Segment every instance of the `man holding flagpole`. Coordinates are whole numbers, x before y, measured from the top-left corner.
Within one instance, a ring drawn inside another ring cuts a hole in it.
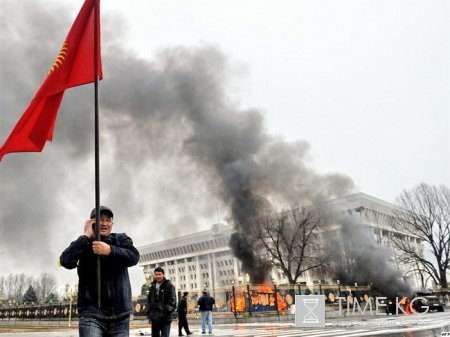
[[[72,269],[76,267],[79,275],[78,293],[79,333],[80,337],[129,337],[129,319],[133,309],[131,294],[131,287],[127,268],[136,265],[139,260],[139,254],[132,241],[125,233],[112,233],[113,219],[113,213],[111,209],[100,205],[100,219],[99,228],[102,240],[96,241],[94,233],[96,211],[95,207],[91,212],[90,219],[86,220],[83,230],[83,234],[70,244],[60,257],[60,264],[67,269]],[[101,304],[100,309],[97,305],[96,268],[96,255],[101,258],[101,278],[102,282],[101,293]]]
[[[66,89],[73,87],[90,83],[94,83],[94,126],[95,132],[94,136],[95,152],[95,207],[97,211],[94,218],[100,224],[100,171],[99,148],[99,126],[98,81],[103,78],[100,47],[100,0],[85,0],[85,1],[58,53],[42,85],[5,142],[0,148],[0,162],[6,154],[14,152],[38,152],[42,151],[46,142],[53,140],[53,133],[58,111]],[[101,260],[97,255],[96,264],[96,293],[101,294]],[[95,231],[95,237],[97,241],[101,240],[99,226]],[[97,307],[101,308],[101,296],[97,296]]]
[[[94,82],[95,160],[95,207],[90,218],[84,225],[84,234],[74,241],[61,255],[60,264],[69,269],[77,267],[80,279],[78,297],[80,320],[80,337],[121,337],[129,335],[129,316],[132,311],[130,286],[127,268],[138,263],[139,254],[134,247],[131,239],[124,234],[111,233],[113,215],[111,210],[105,207],[100,207],[100,184],[98,82],[103,77],[100,47],[100,0],[85,0],[44,81],[29,105],[0,149],[0,162],[6,154],[16,152],[41,152],[47,141],[52,141],[57,115],[66,89]],[[96,222],[95,230],[91,227]]]

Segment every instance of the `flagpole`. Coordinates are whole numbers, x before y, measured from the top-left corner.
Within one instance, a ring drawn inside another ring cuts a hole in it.
[[[100,171],[99,148],[99,115],[98,92],[98,58],[99,50],[98,52],[99,36],[99,1],[93,0],[94,2],[94,79],[95,111],[95,199],[96,217],[95,236],[97,241],[101,241],[100,232]],[[97,305],[99,309],[101,306],[101,268],[100,255],[97,255],[96,267],[97,291]]]

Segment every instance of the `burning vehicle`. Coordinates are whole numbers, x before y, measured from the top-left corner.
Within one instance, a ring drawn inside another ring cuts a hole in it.
[[[445,307],[445,304],[441,301],[439,297],[430,293],[420,292],[415,294],[415,299],[413,303],[413,308],[418,312],[423,312],[430,311],[435,310],[439,312],[443,312]]]
[[[443,312],[445,309],[445,305],[439,298],[439,297],[431,293],[419,292],[414,294],[414,298],[413,299],[403,296],[398,297],[400,298],[388,298],[380,301],[385,307],[386,314],[389,315],[403,314],[404,313],[408,315],[414,313],[414,312],[419,313],[434,311]],[[403,313],[399,308],[403,309]],[[397,300],[398,302],[398,308],[397,305]]]

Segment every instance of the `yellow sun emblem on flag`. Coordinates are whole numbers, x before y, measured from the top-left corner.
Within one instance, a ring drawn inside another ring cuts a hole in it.
[[[58,69],[63,63],[67,55],[68,51],[68,43],[65,41],[62,46],[59,53],[50,69],[49,73],[50,73]]]

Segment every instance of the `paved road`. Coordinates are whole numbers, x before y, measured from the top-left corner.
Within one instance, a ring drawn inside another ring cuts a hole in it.
[[[232,324],[214,326],[213,336],[233,337],[270,337],[274,336],[285,337],[344,337],[373,336],[417,337],[440,336],[442,331],[450,331],[450,312],[445,313],[431,313],[426,315],[372,318],[367,319],[355,318],[339,319],[331,320],[327,323],[325,328],[296,328],[293,323],[253,323],[230,325]],[[171,336],[177,336],[177,331],[172,331]],[[196,335],[200,335],[200,330],[196,329]],[[150,330],[140,331],[145,333]]]
[[[442,332],[450,332],[450,312],[434,313],[394,317],[380,317],[360,318],[362,317],[328,320],[325,328],[296,328],[293,323],[260,323],[230,324],[214,325],[213,336],[232,337],[271,337],[275,336],[284,337],[352,337],[367,336],[390,337],[440,337]],[[10,333],[0,334],[0,337],[20,337],[24,336],[41,337],[78,337],[77,330],[64,330],[66,331],[31,333]],[[129,332],[131,337],[145,335],[150,336],[150,328],[143,329],[133,329]],[[201,336],[199,326],[191,323],[191,330],[196,333],[192,337]],[[171,336],[177,336],[178,332],[175,324],[172,325]]]

